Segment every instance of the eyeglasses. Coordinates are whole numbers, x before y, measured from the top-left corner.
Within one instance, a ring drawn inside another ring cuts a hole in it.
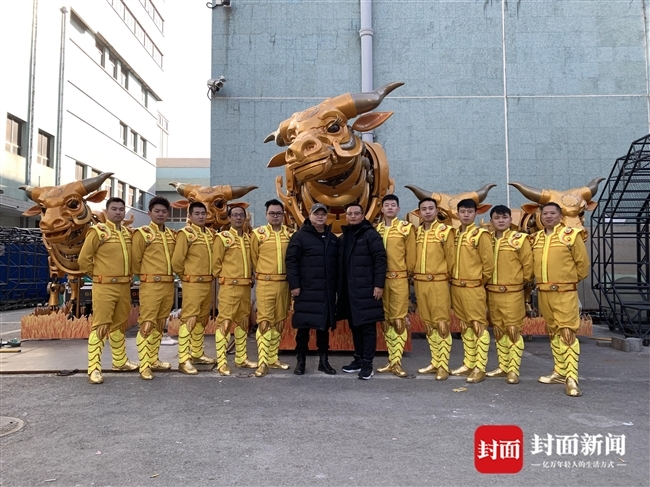
[[[231,217],[234,218],[245,218],[246,215],[245,214],[241,214],[237,213],[238,214],[231,213]]]
[[[281,212],[267,212],[267,216],[268,215],[272,217],[276,217],[281,216],[285,213]]]

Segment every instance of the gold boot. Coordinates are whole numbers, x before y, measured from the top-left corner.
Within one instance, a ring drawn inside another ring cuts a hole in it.
[[[431,360],[430,364],[422,368],[418,369],[418,374],[435,374],[437,371],[439,359],[438,356],[439,343],[440,338],[433,324],[425,322],[425,326],[427,338],[428,345],[430,350]]]
[[[443,381],[447,379],[449,377],[450,373],[446,368],[440,367],[437,372],[436,375],[435,380],[439,381]]]
[[[396,334],[391,323],[387,320],[382,323],[382,329],[384,336],[388,354],[388,362],[385,366],[377,368],[376,371],[378,373],[388,373],[392,372],[392,364],[394,363],[395,349],[395,340]]]
[[[216,360],[206,355],[202,355],[197,357],[193,356],[192,356],[191,360],[194,365],[214,365],[216,362]]]
[[[187,375],[196,375],[198,374],[198,370],[194,367],[190,359],[180,363],[179,362],[178,371]]]
[[[519,382],[519,371],[524,348],[524,341],[516,327],[508,327],[508,336],[509,340],[508,349],[508,375],[507,382],[511,384],[515,384]]]
[[[139,369],[139,365],[127,359],[122,365],[118,366],[114,364],[111,369],[112,371],[121,372],[127,372],[134,371]]]
[[[476,367],[471,372],[468,377],[467,376],[466,382],[471,383],[479,383],[485,380],[486,374],[484,370],[483,372],[480,368]]]
[[[564,328],[560,330],[561,339],[558,342],[558,346],[564,367],[566,380],[565,391],[567,395],[575,397],[581,396],[582,394],[578,384],[578,366],[580,350],[579,342],[573,331],[567,328]]]
[[[463,364],[458,368],[451,371],[451,375],[456,376],[469,376],[472,371],[473,370]]]
[[[403,355],[406,342],[408,338],[408,330],[406,324],[405,319],[397,319],[393,321],[393,327],[395,332],[394,339],[394,354],[393,358],[391,362],[393,366],[397,363],[401,363]]]
[[[153,371],[161,371],[170,370],[172,366],[171,363],[161,361],[158,359],[152,364],[151,369]]]
[[[102,352],[105,342],[105,338],[108,331],[108,325],[100,325],[90,332],[88,340],[88,369],[89,381],[92,383],[102,383],[103,381],[101,374],[101,358]]]
[[[568,396],[576,397],[580,397],[582,394],[577,381],[571,378],[567,378],[565,387],[565,391]]]
[[[507,378],[506,382],[510,384],[518,384],[519,382],[519,377],[517,373],[513,371],[511,371],[507,373]]]
[[[387,362],[385,366],[377,368],[376,371],[378,373],[388,373],[392,371],[392,368],[390,362]]]
[[[143,370],[141,368],[140,373],[140,378],[144,380],[151,380],[155,377],[154,376],[150,368],[148,367]]]
[[[418,369],[418,374],[436,374],[438,368],[433,365],[434,364],[429,364],[429,365],[423,368]]]
[[[93,370],[89,375],[89,383],[94,384],[102,384],[103,382],[103,378],[100,370]]]
[[[271,339],[269,348],[268,361],[267,361],[269,368],[276,369],[289,370],[290,365],[279,360],[279,349],[284,323],[285,322],[281,321],[274,324],[271,328]]]
[[[282,362],[278,359],[273,363],[268,364],[268,367],[272,369],[277,369],[288,370],[290,367],[290,365],[286,363]]]
[[[495,325],[494,329],[495,335],[495,342],[498,361],[498,367],[492,371],[486,373],[486,377],[507,377],[509,351],[507,345],[508,338],[506,334],[503,334]],[[498,339],[496,339],[497,334],[500,335]]]
[[[235,366],[242,368],[258,368],[257,362],[250,361],[247,357],[247,342],[246,342],[248,334],[248,317],[246,321],[236,324],[234,332],[235,340]]]
[[[554,357],[554,367],[553,371],[550,375],[538,377],[538,382],[546,384],[562,384],[566,383],[566,377],[564,371],[564,366],[559,347],[560,338],[559,334],[554,334],[550,340],[551,349]]]
[[[476,365],[476,347],[477,338],[473,328],[466,325],[465,323],[461,322],[461,329],[464,329],[461,334],[464,350],[464,354],[463,365],[460,367],[451,371],[451,374],[457,376],[468,376]]]
[[[538,381],[541,383],[548,384],[566,384],[566,377],[558,373],[558,372],[554,370],[550,375],[538,377]]]
[[[220,366],[217,366],[217,369],[216,369],[219,374],[223,376],[227,376],[231,375],[231,373],[229,367],[227,363],[225,363]]]
[[[263,377],[267,375],[269,367],[266,363],[262,363],[256,370],[254,374],[256,378],[257,377]]]
[[[108,336],[112,354],[112,370],[121,372],[138,370],[139,365],[129,360],[126,353],[125,336],[126,323],[120,326],[120,327],[109,332]]]
[[[408,375],[407,373],[402,367],[400,362],[399,362],[395,364],[394,363],[391,369],[392,373],[398,377],[405,377]]]
[[[154,327],[154,323],[150,321],[140,323],[140,327],[136,337],[136,344],[139,362],[139,369],[141,376],[145,370],[148,370],[148,374],[153,378],[151,371],[153,361],[155,357],[155,353],[153,349],[155,345],[153,333]]]

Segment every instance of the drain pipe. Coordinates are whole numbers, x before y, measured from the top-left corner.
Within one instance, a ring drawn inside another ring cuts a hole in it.
[[[58,104],[57,137],[56,155],[55,162],[56,166],[55,173],[55,185],[61,185],[62,149],[62,136],[63,114],[64,75],[65,59],[66,36],[67,18],[68,9],[65,6],[60,9],[62,14],[61,21],[61,39],[59,69]]]
[[[361,41],[361,92],[372,92],[374,88],[373,85],[373,36],[374,32],[372,28],[372,0],[360,0],[360,29],[359,33]],[[374,132],[366,132],[362,134],[362,140],[366,142],[374,142]]]
[[[34,116],[35,82],[36,58],[37,32],[37,22],[38,0],[33,0],[32,25],[31,37],[30,58],[28,102],[27,139],[26,166],[26,176],[25,180],[27,185],[32,185],[32,170],[33,138]]]

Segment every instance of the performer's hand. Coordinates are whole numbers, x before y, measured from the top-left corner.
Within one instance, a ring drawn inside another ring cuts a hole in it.
[[[299,296],[300,292],[300,288],[294,288],[296,289],[291,289],[291,296],[294,298],[298,296]]]
[[[375,300],[379,300],[382,299],[383,293],[383,288],[375,287],[374,286],[373,295],[373,296]]]

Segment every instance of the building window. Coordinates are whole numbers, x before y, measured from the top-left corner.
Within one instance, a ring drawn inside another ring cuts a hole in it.
[[[138,23],[136,23],[135,28],[135,32],[134,32],[137,38],[140,42],[142,44],[144,44],[144,38],[145,34],[143,29],[141,25]]]
[[[24,122],[9,114],[7,114],[6,129],[6,138],[5,151],[22,156],[23,154],[23,132]]]
[[[121,199],[124,199],[124,189],[125,183],[121,182],[122,181],[117,181],[116,194],[117,197]]]
[[[141,100],[143,105],[148,108],[149,102],[148,103],[149,94],[147,89],[146,89],[143,84],[141,87]]]
[[[76,180],[80,180],[84,179],[85,175],[85,170],[86,166],[80,162],[76,162],[75,169],[75,178]]]
[[[173,222],[178,222],[185,223],[187,220],[187,209],[185,208],[176,208],[172,207],[171,210],[171,214],[170,221]]]
[[[142,210],[144,210],[145,193],[143,191],[139,190],[138,189],[137,205],[137,209]]]
[[[108,65],[106,69],[110,73],[113,78],[117,79],[118,77],[118,62],[116,56],[111,53],[109,53],[108,60]]]
[[[110,178],[107,178],[103,184],[101,189],[107,191],[106,199],[110,198],[112,197],[113,189],[112,191],[113,185],[113,179],[109,177]]]
[[[140,142],[141,156],[146,159],[147,155],[147,140],[141,137],[140,140]]]
[[[95,45],[98,52],[99,57],[98,60],[100,65],[105,68],[106,66],[106,53],[104,45],[98,40],[96,40]]]
[[[107,0],[126,24],[129,29],[138,39],[159,66],[162,67],[162,55],[139,23],[125,5],[123,0]],[[164,21],[151,2],[147,0],[143,4],[149,15],[153,20],[158,29],[162,32]]]
[[[128,82],[129,76],[129,72],[127,68],[123,65],[121,65],[119,80],[120,84],[126,89],[128,90],[129,83]]]
[[[53,137],[50,135],[40,130],[38,132],[37,163],[53,168]]]
[[[138,151],[138,135],[136,131],[131,130],[131,146],[133,151],[137,153]]]
[[[135,188],[131,186],[128,186],[126,203],[127,205],[132,207],[136,207],[135,194]]]
[[[123,145],[127,146],[128,144],[128,137],[129,133],[127,125],[121,122],[120,123],[120,139]]]

